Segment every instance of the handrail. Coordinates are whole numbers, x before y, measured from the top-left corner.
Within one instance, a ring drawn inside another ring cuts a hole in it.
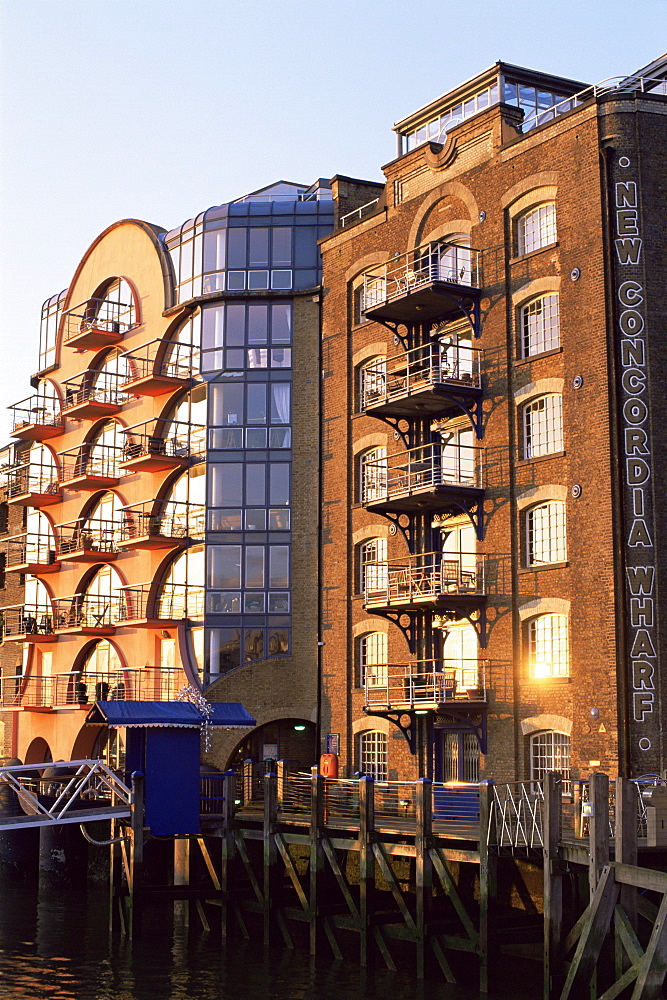
[[[126,439],[123,448],[123,461],[128,461],[135,458],[152,455],[179,458],[201,457],[205,453],[206,445],[206,425],[190,424],[186,421],[175,421],[158,418],[122,429]]]
[[[361,502],[367,504],[397,497],[430,488],[447,487],[463,487],[482,488],[481,448],[474,445],[455,443],[431,443],[397,454],[365,462],[363,468]]]
[[[589,100],[610,92],[633,89],[645,93],[650,93],[659,88],[664,88],[662,93],[667,93],[667,80],[659,78],[629,76],[627,77],[610,77],[586,88],[579,92],[529,116],[522,123],[522,128],[526,131],[538,125],[543,124]],[[647,89],[646,83],[657,85]]]
[[[69,705],[87,705],[99,700],[135,700],[166,701],[173,700],[178,690],[187,683],[182,669],[150,666],[137,668],[122,668],[106,671],[75,671],[50,675],[17,674],[0,677],[0,707],[57,707]]]
[[[59,453],[62,464],[60,478],[60,482],[64,483],[87,475],[106,478],[120,478],[124,472],[119,465],[122,454],[122,447],[118,445],[103,444],[96,442],[86,442],[78,447]]]
[[[121,406],[131,398],[128,392],[123,391],[123,376],[118,372],[104,370],[100,371],[89,370],[65,380],[62,384],[65,396],[62,408],[64,411],[87,402],[95,402],[117,406]]]
[[[120,528],[120,541],[129,541],[135,538],[154,535],[169,538],[202,538],[205,532],[206,510],[204,505],[180,501],[150,500],[123,507],[123,522]]]
[[[6,555],[6,569],[31,563],[35,564],[50,565],[56,562],[56,541],[52,534],[47,532],[25,532],[2,540]]]
[[[125,599],[119,611],[119,621],[145,619],[166,620],[203,619],[205,588],[192,584],[156,583],[145,583],[139,585],[122,587]]]
[[[379,197],[378,197],[351,211],[340,217],[340,227],[343,228],[348,220],[356,217],[356,218],[361,219],[364,213],[379,203]]]
[[[485,556],[474,553],[444,554],[440,552],[429,552],[396,559],[364,563],[364,603],[368,606],[384,606],[386,602],[404,601],[460,595],[485,594]]]
[[[371,267],[364,273],[363,310],[368,311],[385,303],[401,297],[431,283],[441,283],[475,289],[481,287],[481,251],[453,242],[439,241],[424,244],[393,256],[389,262]]]
[[[33,395],[8,407],[12,412],[12,432],[18,431],[22,427],[34,424],[42,426],[59,426],[62,422],[60,401],[57,394],[51,396],[39,395]]]
[[[58,555],[66,555],[79,551],[86,550],[103,553],[115,553],[117,549],[117,539],[121,526],[119,522],[114,520],[94,518],[82,518],[58,525],[58,534],[57,549]]]
[[[131,316],[133,311],[133,305],[129,303],[114,302],[107,299],[93,297],[78,304],[63,312],[64,332],[65,343],[89,329],[100,329],[108,333],[122,335],[134,326],[136,322],[134,318],[129,322],[121,320],[121,316],[127,314]],[[103,309],[106,315],[100,315]]]
[[[420,707],[426,702],[433,704],[461,701],[486,701],[486,661],[474,659],[445,659],[440,661],[426,660],[400,664],[380,664],[366,665],[364,671],[364,689],[365,707],[382,706]]]
[[[126,364],[127,370],[122,376],[123,384],[128,384],[151,375],[156,376],[163,376],[185,380],[190,379],[198,366],[194,363],[199,356],[199,351],[194,345],[178,342],[173,342],[156,339],[120,355]]]
[[[481,388],[481,350],[469,346],[452,343],[432,342],[403,353],[391,356],[364,367],[361,374],[361,408],[365,409],[434,386],[451,386],[457,388]]]

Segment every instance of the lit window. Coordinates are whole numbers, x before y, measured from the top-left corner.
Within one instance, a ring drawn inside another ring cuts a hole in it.
[[[556,349],[560,346],[560,334],[559,301],[558,295],[553,293],[535,298],[521,309],[521,356],[525,358]]]
[[[562,408],[562,397],[557,394],[550,394],[541,397],[526,405],[523,410],[524,450],[523,458],[527,459],[534,458],[564,450],[563,449]]]
[[[531,779],[537,781],[543,780],[547,771],[558,771],[564,778],[563,792],[567,794],[570,789],[570,736],[559,732],[545,731],[530,736]]]
[[[363,543],[360,547],[360,556],[359,560],[360,572],[360,592],[365,593],[369,590],[386,590],[388,580],[387,543],[386,539],[374,538]]]
[[[529,566],[565,561],[567,557],[566,540],[565,504],[558,501],[551,501],[529,509],[526,519],[526,540],[527,562]]]
[[[362,503],[366,503],[386,498],[387,492],[387,468],[386,447],[377,447],[366,452],[361,456],[360,477],[360,499]]]
[[[359,644],[360,686],[379,686],[387,684],[388,637],[386,633],[374,632],[362,636]]]
[[[529,623],[528,635],[529,645],[530,675],[535,678],[569,676],[568,620],[566,615],[546,614],[532,619]]]
[[[379,731],[371,730],[360,735],[360,771],[367,776],[379,781],[386,781],[388,777],[387,752],[387,736]]]
[[[556,211],[554,203],[547,203],[535,207],[523,215],[519,217],[517,224],[517,233],[518,255],[522,256],[556,242],[557,237],[556,224]]]

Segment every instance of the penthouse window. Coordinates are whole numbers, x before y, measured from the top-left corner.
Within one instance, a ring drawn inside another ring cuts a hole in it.
[[[555,203],[551,202],[533,207],[518,218],[516,225],[517,249],[518,256],[523,256],[537,250],[555,243],[557,239]]]
[[[530,674],[534,679],[561,677],[569,676],[568,616],[557,614],[547,614],[531,619],[528,624],[528,638]]]
[[[557,394],[550,394],[538,398],[523,407],[523,459],[531,459],[563,451],[562,404],[562,397]]]
[[[553,292],[533,299],[522,307],[520,311],[520,317],[521,357],[526,358],[557,349],[560,345],[560,331],[559,296]]]
[[[526,549],[528,566],[538,566],[546,564],[565,561],[567,557],[566,542],[565,504],[559,501],[550,501],[532,508],[526,514]]]

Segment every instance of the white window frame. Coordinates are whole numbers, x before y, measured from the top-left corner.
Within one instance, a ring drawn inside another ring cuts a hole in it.
[[[359,770],[368,777],[372,777],[377,781],[383,782],[388,780],[388,758],[387,753],[388,745],[387,734],[377,730],[366,730],[359,735]]]
[[[377,356],[364,362],[359,369],[359,410],[361,411],[386,395],[386,356]]]
[[[556,292],[549,292],[532,299],[520,308],[520,352],[522,358],[527,358],[560,348],[560,329],[559,296]]]
[[[533,206],[518,217],[516,225],[517,243],[517,256],[523,256],[553,244],[557,241],[556,212],[555,202],[551,201]]]
[[[387,456],[386,447],[374,447],[366,451],[360,456],[360,501],[363,503],[386,498],[387,494]]]
[[[387,540],[383,538],[371,538],[362,543],[359,547],[359,573],[360,593],[364,594],[367,589],[376,590],[386,589],[388,584]]]
[[[526,543],[526,566],[533,567],[554,563],[566,562],[567,558],[566,519],[566,504],[561,501],[547,501],[530,508],[525,514]]]
[[[538,679],[565,677],[570,676],[569,651],[569,623],[567,615],[547,613],[530,619],[528,623],[528,644],[530,671],[531,678]]]
[[[386,686],[388,677],[388,637],[386,632],[371,632],[361,636],[359,642],[359,664],[360,686],[366,687]]]
[[[546,455],[561,452],[563,448],[562,395],[555,393],[551,393],[536,398],[525,404],[522,410],[523,426],[523,459],[533,459]]]
[[[570,767],[571,751],[570,735],[557,731],[547,730],[530,734],[530,776],[532,781],[542,781],[548,771],[559,771],[563,778],[563,794],[570,794],[570,783],[571,771]]]

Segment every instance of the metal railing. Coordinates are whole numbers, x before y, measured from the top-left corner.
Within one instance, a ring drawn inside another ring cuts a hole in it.
[[[537,126],[545,123],[596,97],[615,91],[639,91],[643,93],[654,93],[667,94],[667,81],[663,78],[655,78],[631,76],[629,77],[611,77],[590,86],[579,92],[525,118],[522,124],[523,131],[527,131]]]
[[[26,565],[53,565],[56,560],[56,541],[52,534],[26,532],[6,539],[3,543],[6,557],[5,568],[7,570]]]
[[[125,437],[122,460],[126,462],[137,458],[154,456],[180,459],[201,458],[206,452],[206,427],[182,421],[174,421],[159,419],[138,424],[123,430]]]
[[[8,500],[29,494],[46,495],[58,495],[60,491],[57,468],[53,465],[46,465],[32,462],[16,464],[6,471],[6,486]]]
[[[493,808],[496,834],[495,841],[498,847],[526,848],[543,847],[543,818],[544,790],[542,782],[538,781],[493,784]]]
[[[100,330],[107,334],[117,334],[121,336],[135,324],[134,308],[132,304],[120,303],[101,298],[91,298],[71,308],[63,313],[64,331],[64,337],[65,343],[90,330]]]
[[[171,701],[186,683],[185,674],[178,668],[145,667],[102,672],[73,672],[43,676],[23,675],[0,676],[0,706],[5,707],[63,707],[73,705],[87,705],[99,700],[132,700]]]
[[[63,484],[84,477],[112,479],[118,479],[124,474],[120,464],[123,452],[121,446],[95,443],[86,443],[75,449],[60,453],[61,467],[60,482]]]
[[[462,595],[483,595],[485,591],[485,556],[463,553],[452,556],[437,551],[423,554],[411,555],[396,560],[372,562],[364,564],[364,602],[366,606],[383,606],[389,603]]]
[[[60,402],[56,394],[52,396],[40,395],[33,395],[8,407],[12,414],[12,428],[11,433],[16,433],[26,426],[55,427],[62,427],[62,420],[60,410]]]
[[[187,381],[199,368],[199,352],[193,345],[156,339],[121,355],[127,369],[122,378],[122,385],[129,385],[135,381],[149,377],[162,377]]]
[[[203,538],[205,532],[206,510],[204,505],[178,501],[160,501],[150,500],[122,508],[124,517],[120,530],[119,541],[125,541],[148,536],[157,536],[170,539]]]
[[[147,620],[179,620],[188,619],[199,620],[203,619],[205,594],[204,588],[196,585],[164,583],[158,584],[146,583],[141,585],[124,587],[125,601],[118,610],[118,621]]]
[[[98,595],[85,593],[58,598],[53,601],[54,615],[53,628],[57,631],[85,628],[113,628],[121,618],[122,597],[118,594],[106,595]]]
[[[63,382],[64,397],[63,410],[65,411],[85,403],[97,403],[114,407],[122,407],[131,397],[129,393],[123,390],[123,378],[120,373],[111,371],[99,371],[89,370]]]
[[[117,537],[121,527],[120,523],[112,520],[91,518],[83,520],[80,519],[57,526],[58,533],[57,548],[58,557],[65,558],[79,552],[88,552],[104,554],[115,554],[117,550]]]
[[[483,481],[480,449],[473,445],[431,443],[396,455],[365,462],[362,468],[361,501],[366,504],[385,500],[389,500],[440,487],[482,488]]]
[[[486,701],[486,662],[473,659],[462,659],[457,661],[449,660],[440,661],[428,660],[411,663],[369,665],[365,666],[364,688],[365,708],[400,706],[404,708],[422,707],[424,703],[437,704],[460,701]]]
[[[340,227],[342,228],[351,220],[359,220],[366,215],[370,214],[372,209],[378,204],[380,198],[376,198],[353,210],[345,214],[340,217]]]
[[[481,353],[478,349],[451,344],[430,343],[365,367],[362,372],[361,397],[361,408],[365,409],[433,387],[450,385],[455,388],[480,387]]]
[[[382,265],[376,265],[364,273],[363,310],[367,311],[415,291],[423,286],[434,283],[442,283],[472,288],[481,288],[481,251],[453,243],[442,242],[435,244],[428,243],[401,254],[397,254],[388,262]]]
[[[53,612],[51,607],[41,604],[21,604],[0,608],[0,634],[3,640],[23,636],[51,635],[53,631]]]

